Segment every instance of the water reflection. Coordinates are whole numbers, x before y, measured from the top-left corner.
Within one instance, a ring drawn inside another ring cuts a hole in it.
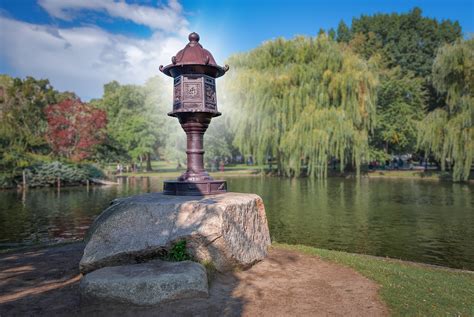
[[[306,179],[286,179],[255,177],[227,178],[229,187],[234,191],[258,193],[265,201],[273,241],[304,244],[324,248],[391,257],[474,270],[474,209],[473,186],[429,181],[369,179],[360,180],[330,179],[323,181],[314,181]],[[144,192],[161,191],[163,180],[144,178],[125,178],[119,180],[120,186],[98,187],[62,188],[59,192],[55,189],[30,189],[25,193],[12,191],[0,192],[0,247],[16,243],[46,242],[52,240],[81,239],[94,217],[109,204],[112,199]]]
[[[330,179],[326,181],[263,179],[229,180],[229,186],[236,191],[256,192],[261,195],[266,204],[271,232],[274,240],[289,243],[298,243],[332,249],[405,259],[460,268],[474,269],[474,202],[472,191],[473,187],[468,185],[408,180],[359,180]]]

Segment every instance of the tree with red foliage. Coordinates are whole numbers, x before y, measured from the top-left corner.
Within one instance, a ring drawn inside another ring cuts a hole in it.
[[[56,155],[62,156],[77,162],[88,158],[93,152],[95,146],[100,144],[105,140],[107,120],[106,112],[81,102],[79,99],[67,99],[59,103],[47,106],[45,112],[48,124],[48,129],[46,137]]]

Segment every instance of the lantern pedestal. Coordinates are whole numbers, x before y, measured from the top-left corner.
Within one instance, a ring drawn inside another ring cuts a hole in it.
[[[198,196],[223,193],[227,192],[227,188],[226,181],[222,180],[215,180],[208,174],[204,168],[204,157],[203,138],[212,118],[220,114],[205,112],[182,112],[178,113],[170,113],[171,116],[178,117],[180,123],[187,136],[187,147],[186,151],[187,157],[187,170],[176,180],[164,181],[164,194],[171,195]]]
[[[167,195],[195,196],[218,194],[227,192],[227,186],[226,181],[222,180],[212,180],[199,182],[195,182],[179,181],[170,180],[164,182],[164,189],[163,193]]]

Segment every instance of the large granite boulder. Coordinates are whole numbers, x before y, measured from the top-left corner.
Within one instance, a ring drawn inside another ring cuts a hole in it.
[[[111,302],[116,302],[139,305],[155,305],[165,301],[191,298],[208,297],[208,284],[206,270],[201,264],[189,261],[177,262],[168,262],[156,260],[146,263],[102,268],[86,275],[81,279],[80,288],[84,300],[91,300]]]
[[[187,250],[197,261],[212,262],[216,269],[221,272],[238,268],[247,268],[267,255],[267,247],[271,244],[263,201],[257,194],[229,193],[200,197],[162,195],[162,193],[152,193],[115,200],[95,221],[87,234],[85,251],[80,263],[80,272],[85,273],[107,266],[144,262],[160,256],[172,247],[177,241],[186,240]]]

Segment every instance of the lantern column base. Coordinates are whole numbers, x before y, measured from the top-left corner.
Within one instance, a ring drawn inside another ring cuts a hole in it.
[[[164,194],[168,195],[191,196],[199,196],[206,195],[219,194],[227,192],[227,184],[225,180],[214,180],[192,181],[194,182],[186,181],[169,180],[164,182]]]

